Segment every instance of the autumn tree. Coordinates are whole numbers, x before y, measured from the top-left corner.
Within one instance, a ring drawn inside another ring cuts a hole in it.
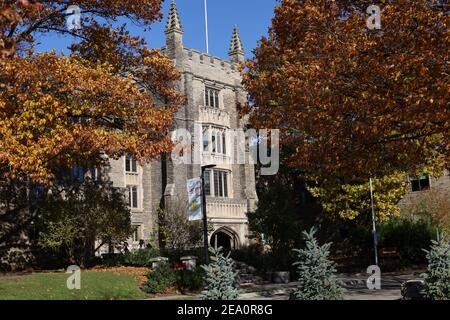
[[[337,214],[340,218],[347,219],[355,219],[359,214],[370,211],[371,207],[370,194],[370,185],[369,180],[351,181],[347,181],[334,177],[325,177],[318,175],[314,177],[309,177],[308,189],[312,195],[321,201],[324,211],[333,214]],[[408,184],[403,173],[399,173],[392,175],[383,177],[379,179],[373,179],[373,189],[377,191],[374,195],[374,201],[377,207],[377,217],[382,220],[386,219],[393,215],[397,215],[401,212],[397,205],[398,201],[401,200],[407,191]]]
[[[369,209],[369,177],[373,177],[376,185],[376,206],[382,217],[397,213],[396,202],[405,194],[405,174],[423,171],[441,175],[449,160],[450,143],[449,74],[449,17],[445,7],[434,1],[377,1],[283,0],[275,10],[275,15],[267,38],[262,38],[254,52],[255,58],[248,61],[243,83],[252,97],[251,105],[241,111],[249,113],[251,125],[258,128],[276,128],[281,130],[281,147],[290,150],[288,162],[291,167],[303,169],[309,189],[321,202],[325,210],[350,219]],[[366,9],[373,3],[381,7],[381,30],[368,30]]]
[[[117,28],[112,27],[119,18],[125,18],[146,27],[161,17],[161,0],[133,1],[82,1],[45,1],[41,3],[28,1],[4,1],[3,6],[19,20],[14,23],[4,19],[0,28],[3,43],[13,43],[17,50],[15,55],[7,57],[1,61],[0,78],[0,161],[4,174],[13,177],[22,175],[35,182],[44,183],[52,179],[52,169],[80,163],[94,166],[105,159],[101,154],[115,158],[125,154],[133,154],[141,161],[147,161],[172,148],[169,133],[171,129],[173,113],[185,100],[177,93],[175,81],[179,79],[179,74],[168,59],[158,50],[150,50],[142,39],[130,36],[124,26]],[[72,37],[74,43],[69,56],[59,55],[53,52],[40,54],[33,53],[35,35],[54,33]],[[67,10],[69,5],[78,5],[81,11],[81,29],[71,29],[66,27],[66,18],[73,13]]]
[[[170,151],[172,146],[169,133],[172,129],[173,114],[185,100],[178,92],[176,83],[181,77],[170,60],[159,50],[149,49],[143,38],[130,36],[125,25],[117,27],[118,20],[141,26],[145,32],[153,22],[161,19],[161,0],[127,1],[113,0],[105,1],[83,0],[76,1],[54,0],[1,0],[0,6],[0,190],[7,195],[18,194],[0,203],[0,221],[5,221],[0,227],[0,247],[7,253],[6,240],[11,240],[13,232],[28,245],[26,234],[32,221],[36,219],[39,209],[39,202],[35,206],[32,191],[36,186],[45,185],[48,191],[55,183],[55,173],[61,169],[79,165],[89,168],[100,167],[110,158],[118,158],[126,154],[132,154],[141,162],[149,161],[162,153]],[[72,43],[65,55],[55,52],[35,53],[36,36],[60,35],[71,39]],[[80,13],[80,24],[74,28],[67,23],[75,12],[69,6],[78,6]]]
[[[0,4],[0,58],[4,59],[5,58],[14,54],[16,49],[16,45],[14,41],[7,35],[5,35],[5,30],[18,23],[20,19],[19,15],[3,0]]]
[[[252,98],[250,121],[255,128],[279,128],[282,132],[282,144],[294,146],[295,150],[291,158],[291,165],[303,168],[309,172],[324,174],[333,173],[340,177],[364,178],[389,175],[398,172],[413,171],[425,165],[429,157],[436,159],[448,158],[450,149],[449,68],[449,16],[446,8],[425,0],[371,1],[381,7],[382,30],[368,30],[367,25],[367,1],[283,0],[276,10],[268,38],[262,38],[255,52],[255,58],[248,62],[244,83]]]
[[[158,234],[163,243],[164,247],[171,250],[189,250],[198,247],[202,247],[203,225],[202,221],[189,221],[186,213],[188,210],[188,204],[187,200],[180,197],[178,197],[173,201],[167,203],[165,208],[160,208],[158,211]]]
[[[113,248],[118,247],[121,243],[129,238],[132,232],[130,210],[123,192],[119,189],[114,187],[110,181],[97,181],[87,178],[87,179],[75,182],[54,184],[51,189],[52,192],[41,201],[39,209],[39,216],[37,220],[37,238],[40,249],[48,250],[57,254],[62,259],[66,259],[68,263],[85,266],[91,262],[94,255],[104,244]]]

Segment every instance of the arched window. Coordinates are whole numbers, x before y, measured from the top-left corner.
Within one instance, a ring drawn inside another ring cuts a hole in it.
[[[216,130],[213,130],[212,133],[212,153],[216,153],[217,148],[216,147]]]
[[[221,130],[217,130],[216,134],[217,148],[217,153],[222,153],[222,141],[223,143],[222,138],[222,132]]]
[[[224,131],[222,137],[222,142],[223,148],[222,150],[224,155],[228,154],[227,153],[226,142],[227,139],[226,138],[226,131]]]
[[[223,128],[206,125],[203,127],[202,134],[203,152],[209,152],[217,154],[221,154],[226,155],[227,153],[227,129]]]
[[[204,128],[203,126],[203,151],[205,151],[205,152],[209,151],[209,127],[205,126]]]

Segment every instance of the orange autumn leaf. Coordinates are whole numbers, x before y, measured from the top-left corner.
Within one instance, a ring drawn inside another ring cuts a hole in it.
[[[382,30],[370,31],[366,26],[368,1],[322,0],[283,0],[276,8],[268,38],[262,38],[253,59],[248,62],[243,84],[253,100],[242,112],[250,114],[250,123],[257,128],[276,128],[281,130],[281,144],[296,150],[290,159],[290,165],[315,173],[365,177],[372,175],[388,175],[396,172],[413,171],[426,165],[430,158],[445,159],[450,168],[450,58],[449,54],[450,32],[450,18],[447,10],[426,0],[370,1],[382,8]]]
[[[178,93],[176,82],[181,76],[170,61],[161,51],[148,49],[146,43],[140,38],[130,36],[124,27],[114,27],[111,21],[120,17],[125,17],[146,27],[161,18],[161,0],[100,1],[84,0],[70,2],[79,6],[82,14],[82,29],[73,31],[67,28],[65,17],[66,3],[56,0],[31,3],[25,1],[0,5],[0,129],[0,165],[3,177],[14,178],[22,176],[35,182],[48,183],[58,168],[71,166],[77,162],[92,166],[102,164],[106,156],[115,158],[127,154],[134,154],[140,162],[149,161],[172,148],[169,134],[173,125],[173,116],[179,106],[185,104],[185,98]],[[67,56],[53,52],[36,54],[33,50],[36,34],[56,33],[73,37],[72,53]],[[100,25],[98,17],[111,19]]]

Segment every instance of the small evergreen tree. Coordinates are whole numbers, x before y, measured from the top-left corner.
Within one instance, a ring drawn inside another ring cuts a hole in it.
[[[212,262],[208,265],[202,267],[205,271],[206,293],[202,296],[203,300],[236,300],[239,296],[238,290],[232,285],[234,284],[236,275],[233,270],[233,261],[230,257],[229,253],[225,256],[222,251],[221,247],[217,249],[210,248],[211,258],[210,258]]]
[[[434,300],[450,300],[450,242],[445,234],[439,235],[437,241],[433,240],[432,245],[430,250],[424,250],[427,254],[428,266],[425,275],[425,286],[424,291],[426,298]]]
[[[331,243],[320,246],[315,236],[316,231],[314,227],[308,232],[304,231],[303,236],[306,242],[306,248],[298,250],[294,249],[298,254],[298,262],[294,263],[298,269],[300,287],[292,294],[291,299],[298,300],[337,300],[342,298],[342,289],[338,284],[335,274],[336,270],[333,262],[328,259]]]

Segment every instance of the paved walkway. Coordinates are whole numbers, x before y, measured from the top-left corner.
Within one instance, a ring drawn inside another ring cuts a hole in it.
[[[382,274],[381,283],[381,290],[371,290],[367,289],[366,282],[368,275],[360,274],[340,274],[338,278],[344,288],[344,300],[397,300],[401,298],[401,284],[405,281],[413,279],[420,279],[422,271],[418,271],[413,273],[390,273]],[[250,288],[243,289],[239,299],[243,300],[288,300],[290,292],[299,285],[293,282],[288,284],[278,284],[256,285]],[[178,294],[173,296],[164,296],[155,298],[152,300],[195,300],[200,299],[200,295],[184,296]]]

